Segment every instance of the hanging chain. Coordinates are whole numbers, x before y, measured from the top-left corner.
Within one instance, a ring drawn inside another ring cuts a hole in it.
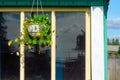
[[[31,12],[30,13],[30,17],[32,15],[32,11],[33,9],[35,0],[33,0],[32,5]]]
[[[40,1],[40,5],[42,13],[43,15],[44,13],[42,6],[42,2],[43,1],[39,0]]]
[[[37,17],[38,15],[38,0],[37,1]]]
[[[38,14],[38,5],[39,7],[38,3],[40,2],[40,5],[41,9],[43,15],[44,13],[42,5],[42,1],[41,0],[37,0],[37,16]],[[32,13],[32,11],[34,6],[35,0],[33,0],[32,5],[30,16]]]

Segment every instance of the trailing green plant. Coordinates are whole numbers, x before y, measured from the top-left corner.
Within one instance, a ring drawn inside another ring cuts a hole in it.
[[[20,36],[19,36],[13,40],[8,41],[8,45],[10,46],[13,42],[18,43],[24,43],[26,45],[40,44],[41,45],[51,45],[51,20],[48,19],[48,15],[47,14],[43,14],[37,15],[35,14],[29,18],[26,18],[24,21],[24,25],[23,32],[20,33]],[[29,32],[28,31],[29,26],[34,24],[39,25],[39,31],[35,33],[35,36],[31,36]]]

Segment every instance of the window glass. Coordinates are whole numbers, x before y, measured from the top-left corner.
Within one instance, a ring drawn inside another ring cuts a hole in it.
[[[15,43],[10,46],[8,46],[7,42],[12,39],[13,41],[14,39],[14,38],[19,36],[20,30],[20,13],[14,12],[0,12],[0,41],[1,39],[0,43],[1,49],[0,57],[1,73],[1,80],[19,80],[19,69],[20,67],[19,62],[19,58],[20,58],[18,54],[19,53],[18,44],[15,44]]]
[[[26,49],[25,54],[25,80],[51,80],[51,48],[47,46],[41,47],[40,44],[38,45],[32,45],[32,49],[29,50],[29,48],[28,50],[26,46],[25,51]],[[29,13],[25,13],[25,17],[30,17],[31,15],[31,13],[27,12]],[[48,14],[49,18],[50,20],[51,18],[50,16],[51,14],[47,12],[44,12],[44,14]],[[34,14],[38,14],[35,12],[33,12],[32,15]],[[40,14],[42,13],[37,13]]]
[[[85,80],[85,13],[83,12],[57,12],[56,15],[56,27],[57,25],[56,29],[57,33],[56,35],[57,39],[56,58],[56,80]]]

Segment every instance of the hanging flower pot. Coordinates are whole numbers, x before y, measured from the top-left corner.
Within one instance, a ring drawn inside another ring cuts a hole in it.
[[[24,27],[23,31],[18,38],[15,38],[14,42],[24,43],[26,45],[40,44],[43,45],[50,45],[51,43],[51,20],[48,19],[48,15],[46,14],[42,14],[38,15],[34,14],[34,15],[30,17],[25,19],[24,22]],[[10,40],[8,43],[10,45],[11,45],[13,41]],[[21,40],[20,37],[23,36],[23,37]]]
[[[26,47],[27,46],[30,50],[31,49],[31,45],[38,45],[42,47],[46,46],[51,45],[51,20],[48,19],[48,15],[43,13],[42,6],[41,2],[40,0],[42,14],[38,15],[38,4],[38,0],[37,1],[37,16],[36,14],[32,14],[30,16],[32,17],[26,18],[25,18],[24,22],[23,26],[24,24],[23,32],[20,33],[20,36],[17,37],[13,40],[9,40],[8,42],[8,46],[10,46],[13,42],[18,43],[18,47],[19,49],[19,44],[24,43]],[[33,6],[34,4],[34,0],[33,1],[32,7],[31,9],[31,13],[32,13]]]
[[[27,18],[25,19],[24,24],[24,32],[25,34],[23,39],[22,40],[24,43],[29,44],[38,44],[38,43],[46,45],[50,45],[51,37],[51,22],[48,18],[48,15],[43,14],[39,15],[34,14],[33,17]],[[29,41],[31,42],[28,42]]]
[[[40,37],[40,28],[39,24],[32,24],[28,26],[28,32],[30,36],[34,38],[39,37]],[[39,33],[39,34],[38,35],[38,33]]]

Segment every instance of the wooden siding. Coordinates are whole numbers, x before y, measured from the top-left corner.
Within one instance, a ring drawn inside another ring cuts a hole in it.
[[[108,80],[120,80],[120,55],[119,57],[117,56],[109,56],[108,59]]]
[[[44,7],[45,6],[99,6],[108,5],[108,3],[106,3],[110,0],[41,0]],[[34,0],[0,0],[0,6],[31,6],[33,1]],[[35,6],[37,3],[38,2],[35,2]],[[40,0],[39,1],[40,3]]]

